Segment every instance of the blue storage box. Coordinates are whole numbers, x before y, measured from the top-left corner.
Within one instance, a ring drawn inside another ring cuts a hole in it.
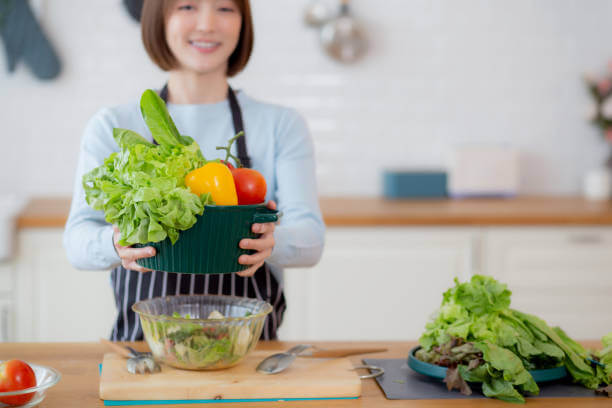
[[[385,170],[383,174],[383,196],[388,199],[413,198],[443,198],[447,197],[447,173],[444,171],[428,170]]]

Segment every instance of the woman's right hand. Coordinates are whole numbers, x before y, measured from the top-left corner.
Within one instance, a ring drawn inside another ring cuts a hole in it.
[[[141,248],[135,248],[123,246],[119,244],[120,233],[117,226],[113,225],[113,242],[117,253],[120,257],[124,268],[128,270],[132,270],[144,273],[145,272],[151,272],[151,269],[145,268],[136,263],[137,259],[146,258],[154,256],[156,252],[155,248],[150,246]]]

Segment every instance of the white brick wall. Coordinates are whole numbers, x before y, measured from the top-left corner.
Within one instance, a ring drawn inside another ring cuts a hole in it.
[[[522,191],[530,193],[579,193],[583,173],[603,160],[609,148],[584,118],[590,102],[581,79],[581,73],[605,68],[610,52],[612,2],[605,0],[458,0],[353,0],[353,13],[364,21],[372,46],[367,58],[352,66],[343,66],[328,59],[319,48],[316,30],[302,25],[302,9],[309,0],[252,0],[256,31],[255,51],[248,69],[232,82],[258,98],[295,107],[307,118],[316,143],[320,192],[327,195],[355,194],[374,195],[380,193],[380,171],[387,166],[443,166],[446,151],[454,144],[469,142],[491,142],[511,144],[524,150]],[[54,82],[40,83],[22,65],[14,75],[6,75],[5,64],[0,64],[0,152],[0,181],[1,189],[26,194],[70,194],[79,141],[87,119],[100,107],[136,99],[143,89],[163,84],[164,74],[151,64],[142,48],[137,25],[130,20],[118,1],[37,0],[34,4],[44,26],[63,59],[64,73]]]

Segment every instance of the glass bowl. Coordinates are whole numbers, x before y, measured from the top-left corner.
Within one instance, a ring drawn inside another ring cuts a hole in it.
[[[240,297],[216,295],[178,295],[180,296],[160,297],[138,302],[131,309],[139,315],[144,337],[150,348],[155,360],[176,368],[195,370],[210,370],[227,368],[238,364],[256,345],[261,334],[266,316],[273,310],[269,303],[260,300]]]
[[[7,405],[0,402],[0,407],[18,407],[25,408],[34,407],[44,400],[47,390],[58,382],[61,377],[60,373],[53,369],[48,367],[30,363],[27,364],[31,367],[35,374],[37,386],[17,391],[5,392],[0,392],[0,398],[4,397],[35,393],[32,399],[26,403],[21,405]]]

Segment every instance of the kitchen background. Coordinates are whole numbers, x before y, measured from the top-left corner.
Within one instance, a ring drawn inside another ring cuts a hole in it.
[[[308,0],[253,0],[256,42],[250,65],[232,83],[257,98],[294,107],[306,117],[315,141],[321,195],[377,195],[381,193],[380,174],[385,167],[444,167],[449,147],[470,142],[502,143],[522,149],[520,191],[537,194],[579,194],[584,173],[605,159],[609,148],[586,118],[591,102],[582,77],[584,73],[606,70],[608,54],[607,40],[612,37],[612,2],[605,0],[541,0],[537,1],[435,0],[354,0],[352,13],[363,22],[371,46],[365,59],[353,65],[340,65],[323,54],[315,31],[301,22]],[[31,195],[70,195],[80,138],[87,121],[99,108],[136,100],[144,89],[163,85],[166,76],[151,63],[141,44],[138,25],[128,15],[119,1],[38,0],[30,2],[62,61],[63,71],[57,79],[46,83],[35,79],[22,63],[14,74],[0,73],[3,151],[11,152],[0,161],[0,182],[4,190]],[[337,1],[328,0],[330,7],[337,8]]]
[[[306,117],[315,142],[320,196],[380,197],[382,171],[387,168],[446,168],[448,153],[456,146],[475,144],[500,145],[520,149],[520,193],[529,195],[580,196],[585,173],[602,165],[611,148],[587,117],[593,106],[582,75],[606,73],[610,51],[612,2],[605,0],[495,0],[353,0],[352,14],[362,22],[370,45],[365,58],[349,66],[331,60],[322,50],[315,29],[302,23],[307,0],[252,0],[256,41],[253,56],[246,70],[230,82],[256,98],[294,107]],[[287,270],[287,294],[290,304],[281,337],[285,339],[417,339],[428,315],[440,303],[440,293],[451,285],[454,276],[465,279],[475,272],[490,273],[509,284],[519,306],[564,327],[576,338],[597,338],[610,331],[612,234],[610,226],[568,227],[507,227],[468,225],[432,227],[329,227],[323,262],[311,271]],[[25,197],[70,197],[80,140],[88,119],[102,107],[134,101],[144,89],[160,87],[167,76],[151,63],[141,44],[139,29],[119,1],[31,0],[35,15],[61,58],[62,72],[54,81],[39,81],[22,62],[11,75],[0,64],[0,117],[2,122],[0,180],[3,191]],[[75,271],[67,262],[61,243],[61,227],[19,229],[16,257],[0,264],[0,340],[93,340],[107,335],[115,309],[105,273]],[[337,1],[320,0],[336,10]]]

